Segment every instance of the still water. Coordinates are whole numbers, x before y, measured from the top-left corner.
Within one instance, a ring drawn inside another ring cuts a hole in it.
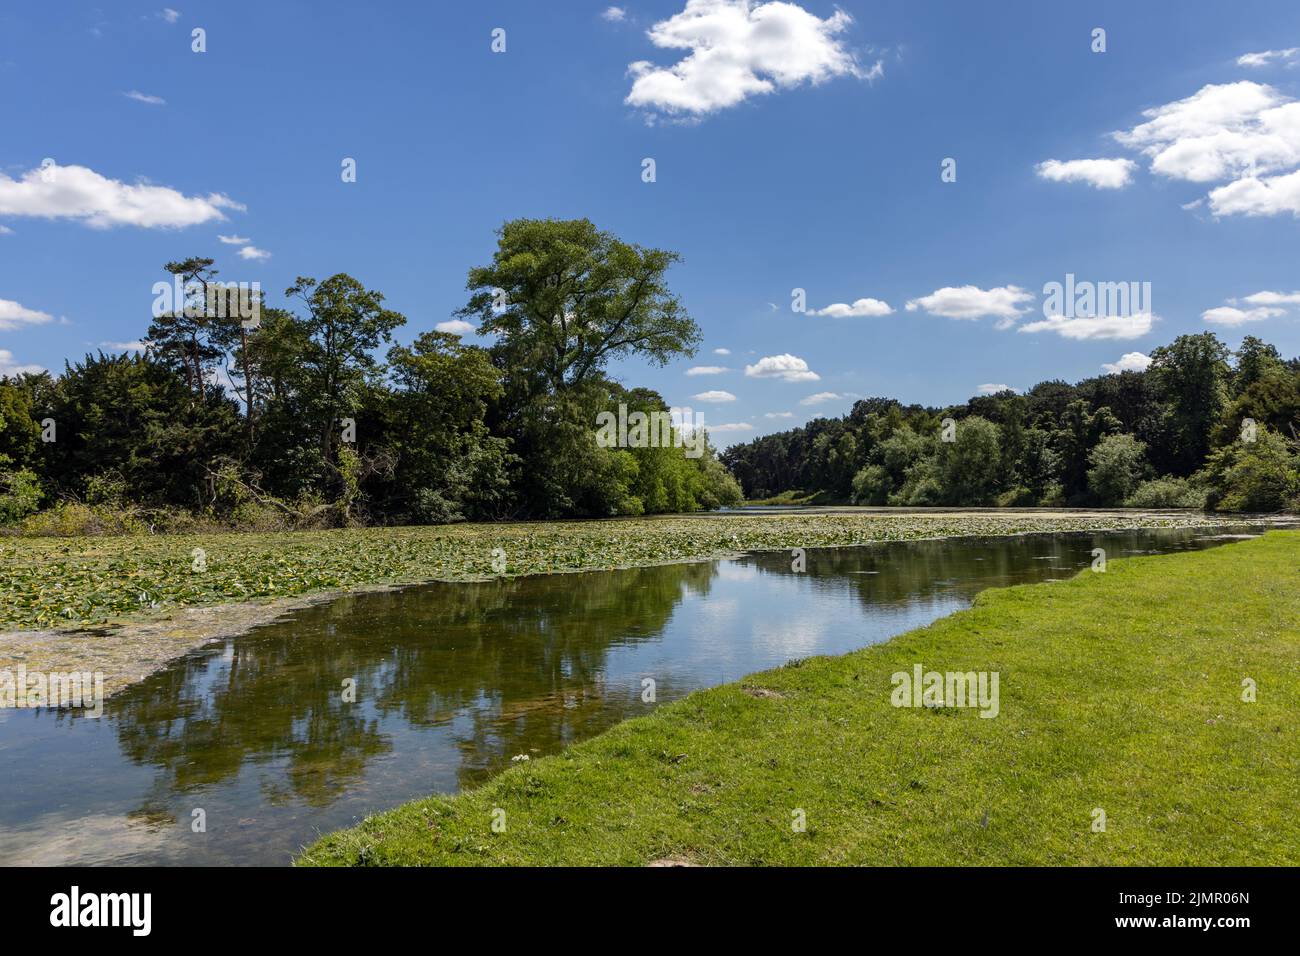
[[[1090,565],[1096,546],[1112,558],[1214,546],[1245,528],[942,540],[807,551],[806,572],[793,572],[790,552],[622,571],[541,576],[477,584],[433,584],[338,599],[191,653],[109,700],[100,720],[52,710],[0,710],[0,864],[284,864],[317,834],[352,824],[362,816],[435,791],[450,792],[482,782],[517,756],[542,757],[656,706],[642,702],[642,678],[654,678],[659,703],[804,656],[847,653],[962,609],[982,588],[1065,578]],[[344,680],[355,680],[355,702],[344,702]],[[199,810],[207,832],[193,832]]]

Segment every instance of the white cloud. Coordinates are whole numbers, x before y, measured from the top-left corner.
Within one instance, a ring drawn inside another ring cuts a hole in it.
[[[731,354],[731,350],[727,348],[715,348],[712,353],[722,356],[728,356]]]
[[[736,401],[736,396],[729,392],[722,390],[710,390],[692,396],[693,400],[711,403],[724,403]]]
[[[819,310],[810,310],[809,314],[836,317],[883,316],[893,313],[894,309],[884,301],[872,298],[860,298],[851,304],[835,303]]]
[[[1246,177],[1210,191],[1208,195],[1212,212],[1217,216],[1241,214],[1248,216],[1268,216],[1288,212],[1295,216],[1300,216],[1300,169],[1287,175],[1261,178]]]
[[[0,235],[13,235],[13,230],[6,226],[0,224]]]
[[[1006,391],[1011,391],[1019,393],[1020,390],[1005,384],[986,383],[978,386],[978,394],[991,395]]]
[[[105,341],[98,344],[100,348],[112,351],[133,352],[143,352],[147,348],[148,343],[144,341],[122,342]]]
[[[435,330],[443,332],[458,335],[464,335],[473,333],[476,327],[472,324],[466,321],[457,319],[440,322],[435,325]]]
[[[46,313],[24,307],[15,301],[0,299],[0,331],[13,331],[23,326],[44,324],[52,321],[53,317]]]
[[[1231,306],[1223,306],[1206,310],[1202,314],[1202,318],[1206,323],[1230,326],[1236,326],[1286,314],[1284,309],[1262,306],[1245,310]]]
[[[1253,305],[1300,305],[1300,291],[1286,293],[1267,291],[1261,291],[1244,297],[1244,301]]]
[[[234,235],[224,235],[218,234],[217,238],[221,243],[231,245],[245,245],[250,243],[251,239]]]
[[[1140,337],[1150,331],[1155,317],[1149,311],[1130,315],[1116,316],[1093,316],[1069,318],[1057,315],[1021,326],[1019,332],[1032,333],[1046,331],[1055,332],[1065,338],[1075,340],[1108,339],[1128,340]]]
[[[946,287],[935,290],[932,294],[908,301],[906,305],[907,312],[922,309],[931,314],[956,319],[974,320],[986,316],[997,317],[1007,322],[1012,322],[1029,309],[1023,305],[1033,300],[1034,295],[1015,285],[984,290],[972,285],[961,287]]]
[[[788,382],[819,381],[821,376],[810,370],[805,360],[791,354],[784,353],[780,355],[763,357],[755,364],[745,366],[745,376],[756,378],[776,378]]]
[[[852,18],[840,9],[824,21],[792,2],[752,2],[748,0],[688,0],[683,11],[653,25],[647,33],[652,44],[663,49],[687,51],[682,59],[667,68],[642,60],[629,65],[628,72],[634,81],[625,103],[673,115],[702,116],[738,104],[749,97],[843,76],[873,79],[884,71],[880,63],[864,72],[837,36],[852,24]]]
[[[840,399],[840,395],[834,392],[824,391],[809,396],[801,400],[800,404],[804,406],[810,406]]]
[[[601,13],[601,18],[609,22],[620,22],[626,19],[626,10],[617,6],[610,6]]]
[[[1256,68],[1267,66],[1273,61],[1285,62],[1294,60],[1300,52],[1300,46],[1277,50],[1269,50],[1244,54],[1238,58],[1236,62],[1240,66]]]
[[[1151,363],[1150,357],[1143,353],[1135,351],[1123,354],[1117,362],[1111,363],[1103,363],[1102,367],[1107,373],[1116,374],[1126,371],[1144,372]]]
[[[712,434],[723,433],[752,431],[754,427],[751,423],[739,422],[737,423],[726,423],[714,425],[705,425],[706,431]]]
[[[1119,189],[1129,184],[1138,164],[1128,159],[1086,159],[1063,161],[1052,159],[1039,163],[1035,170],[1040,178],[1058,182],[1084,182],[1097,189]]]
[[[793,413],[788,411],[784,412],[773,412],[765,413],[764,417],[770,419],[788,419],[793,417]]]
[[[36,374],[46,370],[41,366],[32,364],[18,365],[12,352],[0,348],[0,377],[12,377],[27,373]]]
[[[164,8],[159,14],[160,17],[170,24],[176,23],[180,17],[180,12],[171,8]]]
[[[730,368],[719,366],[695,366],[688,369],[685,374],[688,376],[696,376],[720,374],[730,371]]]
[[[143,93],[137,90],[132,90],[121,94],[124,96],[135,101],[150,105],[166,105],[166,100],[157,96]]]
[[[1201,183],[1236,177],[1245,171],[1268,172],[1289,168],[1300,162],[1300,105],[1270,86],[1247,81],[1206,86],[1190,97],[1144,111],[1147,121],[1128,131],[1113,132],[1115,140],[1150,157],[1152,171],[1171,178]]]
[[[210,193],[207,197],[187,196],[174,189],[143,183],[129,185],[103,176],[85,167],[73,165],[31,169],[16,181],[0,171],[0,215],[79,220],[92,228],[108,228],[125,224],[144,228],[179,228],[216,220],[225,221],[223,209],[242,210],[246,208],[222,194]]]
[[[239,257],[246,260],[259,261],[264,261],[271,258],[272,254],[267,251],[251,245],[244,245],[238,251]]]

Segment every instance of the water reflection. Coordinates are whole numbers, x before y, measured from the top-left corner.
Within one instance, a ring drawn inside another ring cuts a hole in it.
[[[920,542],[807,552],[806,573],[795,573],[789,552],[767,553],[736,560],[459,585],[440,584],[340,599],[191,654],[112,699],[99,722],[46,711],[0,712],[0,751],[11,770],[0,781],[0,855],[8,862],[281,863],[318,833],[418,795],[475,785],[517,757],[547,755],[652,707],[641,700],[642,678],[653,677],[660,702],[804,655],[840,653],[875,642],[963,607],[983,587],[1066,577],[1090,563],[1094,546],[1117,554],[1207,546],[1210,536],[1185,531]],[[195,810],[202,810],[208,830],[194,833]],[[347,680],[355,685],[355,701],[344,695]]]

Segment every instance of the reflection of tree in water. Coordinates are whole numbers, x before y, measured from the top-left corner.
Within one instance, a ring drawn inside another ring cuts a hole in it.
[[[370,759],[392,749],[382,723],[398,716],[414,727],[427,727],[467,716],[469,729],[459,741],[462,780],[481,777],[519,753],[550,751],[603,729],[627,714],[640,698],[607,700],[601,681],[610,647],[656,638],[687,591],[707,593],[715,566],[707,562],[619,571],[536,577],[471,584],[439,585],[351,597],[306,609],[219,648],[194,654],[115,696],[109,707],[124,753],[137,763],[157,766],[164,773],[142,813],[160,813],[159,791],[186,792],[234,777],[244,764],[287,758],[285,777],[267,787],[273,803],[295,796],[314,806],[325,806],[360,778]],[[343,679],[356,678],[357,704],[342,702]]]
[[[619,571],[523,578],[476,586],[444,585],[394,594],[397,626],[410,630],[393,646],[394,669],[376,689],[380,711],[399,710],[413,726],[445,723],[460,713],[468,717],[468,732],[457,740],[462,759],[458,774],[462,786],[482,779],[517,755],[552,752],[573,741],[592,736],[640,708],[639,694],[609,699],[603,680],[610,648],[658,638],[686,591],[706,595],[715,572],[713,563],[693,563]],[[430,605],[439,611],[431,621]]]

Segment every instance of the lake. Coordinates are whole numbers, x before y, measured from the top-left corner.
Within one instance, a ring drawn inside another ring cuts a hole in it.
[[[538,576],[470,584],[434,584],[342,597],[193,652],[108,700],[101,719],[47,709],[0,710],[0,857],[6,864],[284,864],[316,836],[416,797],[476,785],[517,759],[542,757],[685,694],[807,656],[842,653],[878,642],[966,607],[982,588],[1064,579],[1093,564],[1093,548],[1105,548],[1108,559],[1209,547],[1251,532],[1238,527],[902,542],[808,551],[803,572],[789,551],[620,571]],[[656,704],[643,701],[646,679],[654,681]]]

